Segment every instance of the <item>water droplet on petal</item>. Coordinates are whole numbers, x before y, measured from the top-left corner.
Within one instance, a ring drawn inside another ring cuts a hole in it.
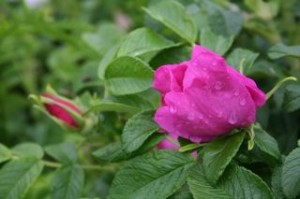
[[[228,121],[230,124],[236,124],[237,122],[237,117],[235,113],[233,113],[229,116]]]
[[[224,86],[224,84],[222,82],[218,81],[217,81],[214,86],[215,89],[217,90],[221,90]]]
[[[212,65],[215,66],[218,64],[215,60],[213,63],[212,61]]]
[[[246,99],[244,98],[242,99],[241,99],[239,103],[241,106],[245,106],[246,104]]]
[[[175,113],[177,112],[176,108],[172,106],[170,106],[170,112],[174,114]]]
[[[239,96],[239,90],[237,90],[234,92],[234,96]]]

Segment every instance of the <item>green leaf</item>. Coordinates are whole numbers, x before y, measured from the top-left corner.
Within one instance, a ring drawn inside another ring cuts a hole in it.
[[[42,162],[39,159],[35,158],[22,158],[24,159],[20,159],[11,161],[3,166],[3,167],[0,171],[0,198],[3,199],[15,199],[22,198],[25,194],[26,192],[34,182],[40,174],[42,172],[43,166]]]
[[[0,163],[4,162],[10,159],[11,159],[12,155],[11,151],[5,146],[2,144],[0,144]]]
[[[28,157],[34,157],[40,159],[44,156],[44,152],[41,146],[37,144],[33,143],[23,143],[16,146],[12,149],[12,153],[21,158]]]
[[[82,39],[93,49],[99,53],[100,55],[104,55],[111,47],[111,46],[120,41],[124,33],[122,33],[120,29],[115,25],[111,23],[106,23],[108,24],[103,24],[98,28],[97,32],[91,33],[86,33],[82,35]]]
[[[242,27],[243,18],[241,13],[239,12],[224,9],[211,1],[207,0],[200,0],[203,13],[207,13],[207,15],[206,19],[210,28],[215,34],[222,35],[226,37],[235,36],[233,35],[238,35]]]
[[[112,97],[109,99],[103,99],[100,103],[93,106],[84,114],[88,114],[90,112],[102,112],[106,111],[123,112],[136,113],[142,110],[143,109],[151,109],[156,108],[151,104],[150,100],[143,96],[144,97],[142,97],[138,95],[134,94],[132,95],[116,96]]]
[[[161,150],[136,158],[126,164],[116,175],[113,181],[109,196],[109,199],[138,199],[147,197],[148,198],[162,199],[166,198],[172,194],[183,185],[194,162],[192,158],[182,154],[172,151],[165,151]]]
[[[265,2],[262,0],[245,0],[245,5],[257,16],[267,21],[272,20],[272,16],[273,17],[277,14],[279,6],[279,1],[273,1]]]
[[[220,55],[223,55],[228,51],[234,40],[234,36],[231,36],[227,38],[221,35],[214,34],[210,29],[206,28],[203,28],[200,35],[200,44],[205,47],[211,50]]]
[[[89,109],[86,113],[86,114],[92,112],[103,112],[107,111],[122,112],[136,113],[136,112],[140,111],[140,109],[136,107],[134,107],[124,104],[113,102],[102,102],[96,105],[95,105]]]
[[[288,112],[292,112],[300,109],[300,85],[298,84],[294,84],[296,85],[289,85],[287,88],[285,98],[284,107]]]
[[[260,150],[274,158],[279,161],[280,161],[281,157],[281,153],[280,152],[277,141],[260,127],[261,126],[255,125],[254,125],[253,129],[255,133],[254,141],[256,145]]]
[[[300,192],[300,148],[296,148],[287,156],[283,165],[282,174],[282,185],[284,193],[288,198],[295,198]]]
[[[147,90],[146,91],[141,93],[130,95],[116,96],[112,97],[112,100],[118,103],[126,104],[127,105],[141,109],[152,109],[156,107],[151,103],[153,103],[151,98],[152,97],[148,95],[151,94],[151,92],[148,92],[149,94],[147,94]]]
[[[173,42],[169,40],[168,40],[151,30],[147,28],[140,28],[131,32],[121,44],[121,45],[118,52],[118,57],[127,55],[128,56],[138,56],[146,54],[152,52],[158,51],[175,46],[177,45]]]
[[[188,60],[191,58],[191,54],[192,48],[187,46],[179,46],[181,47],[177,47],[164,50],[153,58],[150,62],[150,64],[153,68],[157,68],[163,65],[170,64],[177,64],[184,61]]]
[[[188,179],[188,183],[190,190],[193,195],[194,199],[235,199],[230,195],[224,190],[217,188],[213,187],[208,181],[205,176],[203,168],[200,164],[199,166],[195,167],[191,172]]]
[[[126,152],[122,143],[118,142],[112,143],[105,146],[93,152],[93,154],[97,159],[108,162],[117,162],[129,159],[138,155],[143,154],[154,148],[156,146],[165,138],[165,135],[161,134],[155,134],[148,138],[147,140],[138,150],[132,153],[128,153]]]
[[[272,190],[275,196],[275,199],[280,199],[285,198],[283,192],[281,184],[282,184],[281,173],[282,175],[282,167],[280,166],[281,167],[277,167],[273,169],[271,181],[272,186]]]
[[[94,155],[97,159],[108,162],[116,162],[125,160],[129,158],[130,157],[129,153],[128,155],[124,149],[123,151],[123,147],[121,142],[114,142],[116,143],[111,143],[105,146],[100,148],[93,152],[93,157]]]
[[[224,190],[234,198],[253,199],[273,199],[273,195],[266,183],[258,176],[250,171],[242,167],[235,165],[229,165],[223,175],[220,179],[217,185],[217,187]]]
[[[98,75],[101,80],[104,80],[105,72],[106,69],[108,65],[112,62],[116,55],[119,48],[119,45],[117,44],[113,46],[104,54],[104,55],[99,64],[98,69]]]
[[[147,64],[136,58],[130,57],[121,57],[116,59],[111,63],[107,67],[105,73],[105,81],[108,89],[115,95],[123,95],[137,93],[145,90],[151,87],[153,79],[153,71]]]
[[[77,162],[77,158],[78,159],[76,150],[72,144],[70,143],[61,143],[63,144],[58,144],[45,147],[45,149],[46,153],[55,159],[61,162],[66,164],[70,163],[74,163]]]
[[[139,148],[147,139],[149,137],[159,129],[157,125],[153,120],[154,111],[150,110],[152,111],[147,111],[141,112],[135,115],[131,118],[129,119],[125,125],[122,135],[122,139],[124,146],[125,150],[128,152],[132,152]]]
[[[300,45],[292,46],[287,46],[281,43],[279,43],[269,49],[268,56],[272,59],[277,59],[285,56],[289,56],[300,57]]]
[[[232,53],[231,52],[227,58],[227,63],[238,71],[240,71],[240,65],[241,65],[243,60],[244,60],[243,64],[243,68],[244,74],[245,74],[249,73],[255,61],[259,54],[246,49],[236,48]]]
[[[52,198],[63,199],[73,199],[80,198],[81,191],[84,185],[84,172],[81,166],[77,164],[69,164],[71,165],[67,165],[60,168],[55,172],[52,184]]]
[[[148,8],[144,8],[145,11],[153,18],[160,22],[180,36],[182,38],[191,44],[192,44],[196,41],[197,35],[197,28],[191,16],[190,16],[185,12],[185,8],[179,3],[175,1],[165,0],[167,1],[159,1],[159,2],[152,5]]]
[[[225,138],[218,139],[209,144],[204,148],[203,165],[206,176],[210,183],[215,184],[226,168],[238,151],[243,141],[245,136],[245,132],[240,132],[233,135],[224,137]]]

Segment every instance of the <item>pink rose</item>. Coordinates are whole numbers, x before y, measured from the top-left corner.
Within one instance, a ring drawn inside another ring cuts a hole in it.
[[[55,118],[70,126],[70,127],[77,128],[79,127],[79,125],[73,117],[71,113],[69,112],[73,112],[75,114],[82,115],[81,111],[74,105],[72,103],[65,100],[63,100],[55,96],[48,94],[42,94],[41,97],[44,105],[48,113],[54,117]]]
[[[177,64],[161,66],[155,73],[153,87],[162,94],[162,105],[156,112],[154,119],[164,130],[175,136],[179,136],[190,140],[197,143],[210,141],[217,137],[228,133],[232,130],[236,128],[246,127],[255,122],[256,118],[256,110],[264,104],[266,100],[265,94],[259,89],[253,80],[242,75],[226,64],[226,61],[220,56],[211,51],[196,45],[193,50],[191,60]]]

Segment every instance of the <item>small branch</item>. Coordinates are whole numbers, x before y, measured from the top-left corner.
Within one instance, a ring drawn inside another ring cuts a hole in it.
[[[297,81],[297,78],[292,76],[288,77],[287,77],[281,80],[277,83],[276,84],[266,95],[267,101],[282,85],[282,84],[288,81]]]
[[[86,170],[90,170],[107,171],[113,172],[118,168],[114,165],[105,166],[91,165],[81,165],[82,168]],[[44,165],[48,167],[55,168],[59,168],[63,165],[60,163],[54,162],[43,160]]]
[[[58,168],[62,166],[60,163],[52,162],[44,160],[43,161],[44,165],[52,168]]]
[[[200,144],[189,144],[180,148],[179,151],[180,152],[184,152],[194,150],[204,146],[208,144],[207,143],[204,143]]]

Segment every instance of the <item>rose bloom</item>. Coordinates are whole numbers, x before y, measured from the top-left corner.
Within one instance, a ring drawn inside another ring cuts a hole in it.
[[[74,105],[71,103],[67,101],[61,99],[57,97],[53,96],[49,94],[42,94],[41,97],[45,99],[43,103],[48,113],[55,118],[74,128],[78,128],[79,126],[72,116],[67,110],[73,111],[73,112],[77,114],[82,115],[81,111]],[[52,103],[48,102],[44,102],[48,100],[47,99],[53,102]]]
[[[156,112],[154,118],[161,128],[170,133],[170,135],[183,137],[195,143],[208,142],[222,135],[228,134],[232,129],[247,127],[256,121],[256,110],[264,104],[266,100],[265,94],[259,89],[253,80],[242,75],[228,65],[224,59],[220,56],[211,51],[196,45],[193,49],[191,60],[177,64],[160,66],[155,73],[153,87],[162,94],[162,105]]]

